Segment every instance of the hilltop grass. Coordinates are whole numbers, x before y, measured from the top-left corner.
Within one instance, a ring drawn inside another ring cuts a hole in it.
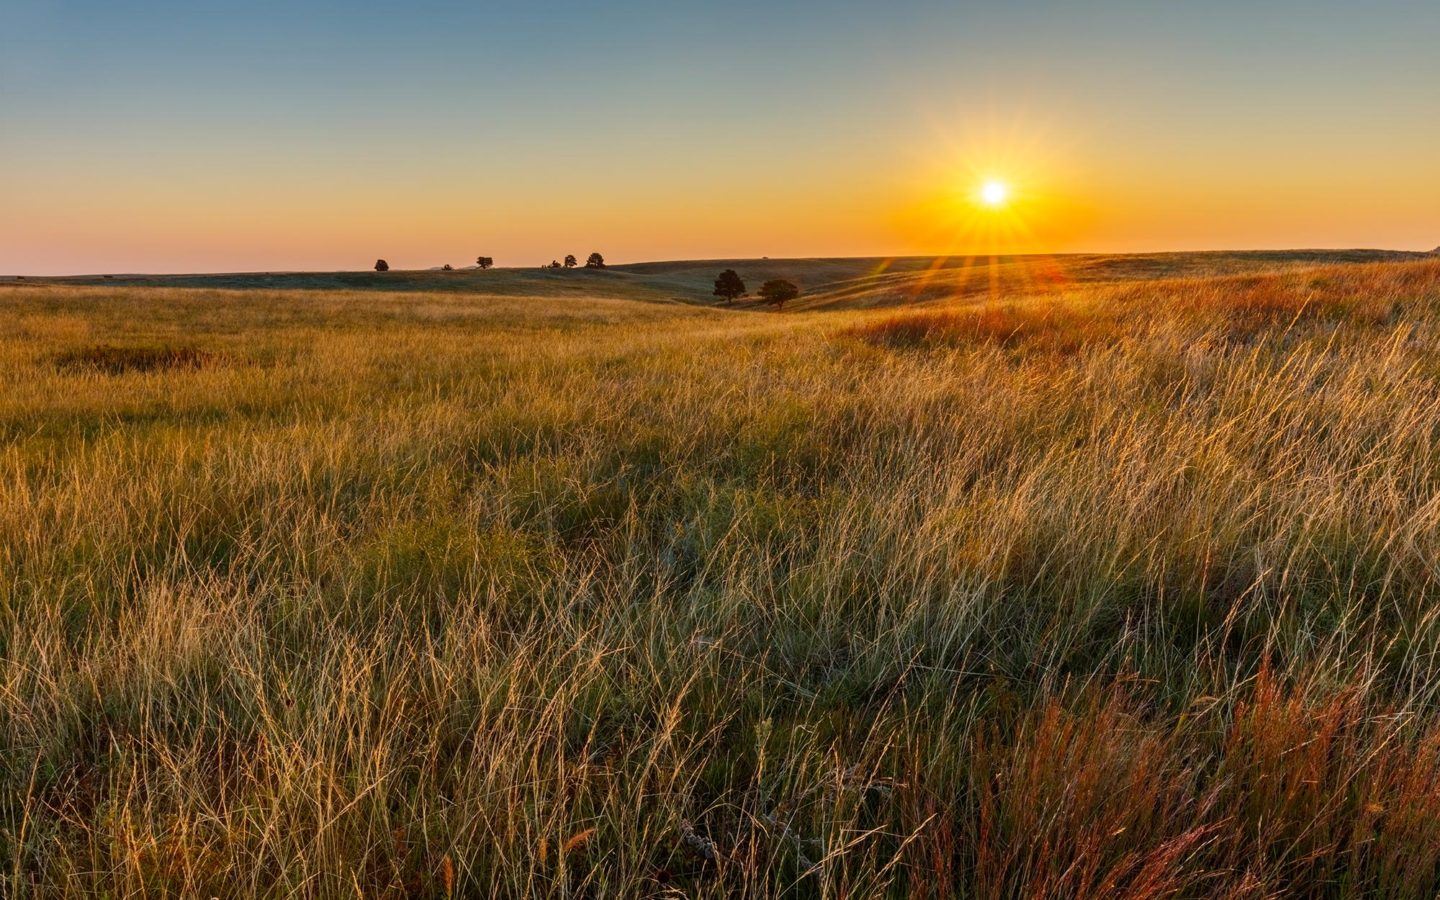
[[[0,291],[0,882],[13,894],[160,896],[736,896],[1096,897],[1331,895],[1434,896],[1440,884],[1440,262],[1406,262],[1066,287],[899,312],[752,313],[610,299],[23,286]],[[175,347],[224,365],[57,365],[98,350],[127,359]]]

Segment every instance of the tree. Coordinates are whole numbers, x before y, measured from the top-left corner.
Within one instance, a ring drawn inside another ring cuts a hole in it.
[[[575,255],[569,253],[564,260],[564,268],[573,268],[578,265],[578,261]]]
[[[442,265],[442,271],[453,271],[453,267],[449,263]]]
[[[493,258],[486,256],[479,256],[476,261],[479,268],[483,270],[491,268],[494,263]]]
[[[374,266],[375,271],[380,272],[385,272],[389,270],[389,265],[385,259],[378,259]]]
[[[791,282],[781,279],[773,279],[764,283],[759,292],[761,299],[765,302],[779,309],[783,309],[783,305],[788,301],[793,300],[800,296],[800,289]]]
[[[723,299],[727,304],[732,302],[737,298],[745,295],[747,290],[743,281],[734,269],[726,269],[715,279],[713,295]]]
[[[602,269],[606,267],[605,261],[602,255],[598,252],[592,252],[589,256],[586,263],[586,268]]]
[[[560,262],[556,260],[552,260],[548,268],[555,269],[560,269],[562,266]]]

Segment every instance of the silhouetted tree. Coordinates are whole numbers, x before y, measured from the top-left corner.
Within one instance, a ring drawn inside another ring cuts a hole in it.
[[[479,256],[476,261],[479,268],[483,270],[489,269],[494,263],[493,258],[486,256]]]
[[[563,266],[559,261],[553,259],[548,268],[555,269],[559,269]]]
[[[442,265],[442,271],[453,271],[453,267],[449,263]]]
[[[606,267],[605,261],[602,255],[598,252],[592,252],[587,259],[586,268],[602,269]]]
[[[727,304],[732,302],[737,298],[745,295],[747,289],[742,279],[733,269],[726,269],[715,279],[713,295],[723,299]]]
[[[565,268],[575,268],[578,264],[577,256],[571,254],[565,256],[564,263]]]
[[[775,279],[764,282],[759,293],[761,300],[781,310],[786,302],[797,298],[800,294],[799,288],[791,282],[781,279]]]
[[[380,272],[385,272],[389,270],[389,265],[385,259],[378,259],[374,266],[375,271]]]

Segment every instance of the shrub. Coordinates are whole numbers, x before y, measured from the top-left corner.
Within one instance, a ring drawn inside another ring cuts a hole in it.
[[[994,344],[1005,347],[1072,353],[1089,344],[1107,342],[1118,337],[1118,319],[1113,315],[1039,302],[1026,305],[991,306],[958,310],[915,312],[891,316],[852,328],[848,334],[870,343],[897,348],[974,344]]]

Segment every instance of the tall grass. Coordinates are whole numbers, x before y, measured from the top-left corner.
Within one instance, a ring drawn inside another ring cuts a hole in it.
[[[609,300],[17,287],[0,293],[0,876],[13,895],[394,896],[1270,896],[1278,894],[1433,896],[1440,887],[1440,634],[1435,560],[1440,558],[1440,263],[1404,263],[1082,288],[904,313],[749,314]],[[184,346],[205,366],[83,366],[65,360]]]

